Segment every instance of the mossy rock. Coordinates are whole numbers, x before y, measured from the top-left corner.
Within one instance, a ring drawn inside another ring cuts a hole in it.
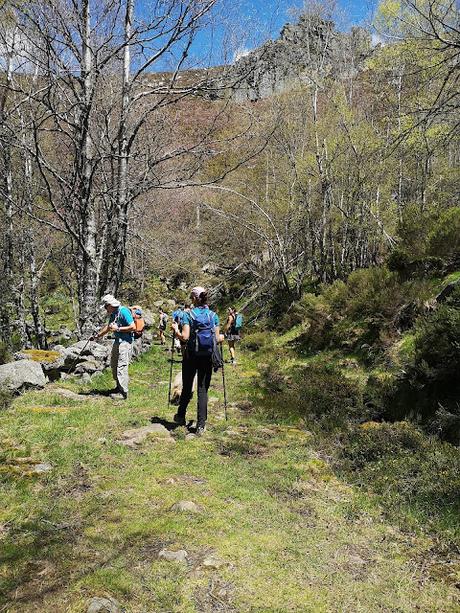
[[[25,350],[20,353],[26,354],[28,359],[38,362],[43,363],[52,363],[58,360],[61,354],[56,351],[31,349],[33,350]]]

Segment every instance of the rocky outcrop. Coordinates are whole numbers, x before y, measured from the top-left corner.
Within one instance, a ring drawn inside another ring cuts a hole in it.
[[[297,24],[288,24],[284,26],[278,39],[268,41],[258,48],[242,56],[231,66],[226,69],[220,85],[229,84],[232,96],[238,101],[262,99],[285,91],[301,84],[311,83],[311,79],[329,75],[346,77],[356,73],[362,65],[364,60],[371,52],[371,34],[362,28],[354,27],[349,33],[337,32],[334,22],[302,15]]]
[[[8,363],[0,366],[0,386],[4,387],[13,392],[20,392],[28,388],[42,388],[46,385],[47,379],[39,362],[26,359],[22,359],[17,361]]]

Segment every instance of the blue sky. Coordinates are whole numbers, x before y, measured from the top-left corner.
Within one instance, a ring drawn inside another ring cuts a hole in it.
[[[195,55],[200,56],[206,50],[210,64],[225,63],[233,60],[236,53],[242,52],[255,48],[270,38],[277,38],[283,25],[289,21],[295,21],[295,11],[301,9],[303,5],[303,0],[223,0],[222,11],[216,18],[215,27],[207,30],[198,36],[194,49]],[[339,29],[349,29],[352,25],[365,23],[369,21],[377,4],[377,0],[337,0],[336,21]]]
[[[187,67],[203,68],[210,65],[225,64],[233,62],[236,57],[259,46],[269,39],[277,39],[282,28],[288,21],[295,22],[297,14],[304,4],[303,0],[219,0],[215,11],[208,16],[209,22],[197,35],[192,47]],[[368,23],[379,0],[336,0],[336,9],[334,17],[339,30],[348,30],[352,25]],[[172,70],[181,50],[178,46],[169,56],[155,66],[155,70]],[[149,0],[138,0],[145,10]],[[329,0],[317,0],[315,1],[328,3]]]

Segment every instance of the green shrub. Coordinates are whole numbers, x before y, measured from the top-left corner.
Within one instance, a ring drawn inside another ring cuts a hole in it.
[[[264,367],[259,382],[259,388],[263,396],[263,405],[267,413],[273,418],[294,417],[302,417],[310,429],[329,431],[345,427],[351,421],[360,421],[368,416],[363,407],[361,387],[358,383],[344,376],[337,366],[324,362],[314,362],[305,366],[295,368],[291,373],[285,373],[279,369],[279,359]]]
[[[449,539],[458,540],[460,529],[459,521],[460,513],[460,450],[433,437],[428,437],[419,427],[407,422],[401,422],[390,424],[370,422],[351,429],[342,435],[337,460],[337,465],[349,480],[381,496],[386,510],[394,513],[396,519],[402,523],[406,523],[426,526],[427,520],[433,525]]]
[[[6,388],[2,386],[0,386],[0,411],[5,410],[11,406],[14,397],[12,392]]]
[[[9,362],[12,358],[10,350],[7,344],[2,341],[0,341],[0,364],[5,364]]]
[[[442,213],[438,221],[433,229],[428,236],[428,250],[431,255],[439,257],[454,258],[460,253],[460,207],[453,207]]]
[[[272,339],[271,333],[267,332],[253,332],[250,334],[244,335],[241,341],[241,347],[250,351],[258,351],[271,345]]]

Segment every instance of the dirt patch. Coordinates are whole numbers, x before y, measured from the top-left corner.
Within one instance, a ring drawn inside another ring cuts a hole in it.
[[[202,613],[237,613],[237,609],[232,604],[233,585],[219,578],[211,577],[207,586],[197,591],[195,597],[196,609]]]

